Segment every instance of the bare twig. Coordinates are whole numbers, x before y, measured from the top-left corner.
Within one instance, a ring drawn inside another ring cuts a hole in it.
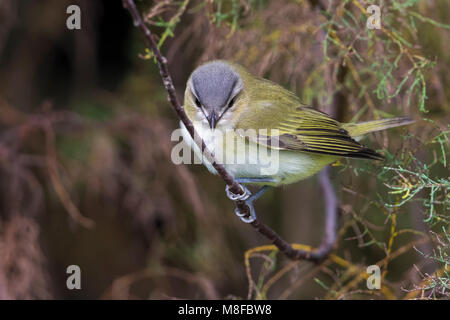
[[[225,182],[228,186],[231,192],[242,195],[244,191],[243,187],[228,173],[224,166],[217,162],[214,156],[208,149],[204,141],[196,133],[192,123],[186,114],[183,107],[178,101],[172,79],[169,72],[167,64],[167,60],[161,53],[154,37],[144,22],[133,0],[123,0],[123,5],[130,13],[133,19],[134,25],[140,29],[144,34],[147,45],[155,57],[157,62],[165,89],[168,95],[168,99],[180,119],[187,129],[189,133],[206,158],[212,165],[219,175]],[[257,219],[250,224],[272,242],[283,254],[292,259],[304,259],[312,261],[321,261],[329,254],[333,247],[336,237],[337,199],[330,181],[328,177],[328,170],[327,168],[320,173],[320,181],[324,194],[326,209],[326,216],[325,237],[321,244],[317,249],[309,251],[305,250],[295,249],[270,228],[262,222]],[[250,209],[245,202],[237,200],[235,204],[239,211],[244,213],[249,217]]]
[[[62,203],[65,208],[74,221],[87,228],[93,228],[95,224],[94,221],[82,215],[79,210],[72,201],[68,192],[64,187],[58,170],[58,165],[56,161],[55,138],[54,132],[52,130],[50,121],[46,121],[43,126],[46,138],[47,158],[47,164],[50,177],[52,184]]]

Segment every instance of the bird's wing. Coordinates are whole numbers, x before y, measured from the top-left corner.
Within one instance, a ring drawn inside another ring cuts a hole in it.
[[[253,129],[258,133],[249,138],[255,142],[273,149],[288,150],[293,150],[338,156],[375,159],[383,159],[382,155],[362,145],[353,139],[346,130],[342,128],[341,124],[324,113],[303,105],[294,94],[271,82],[259,80],[262,82],[258,90],[251,92],[248,101],[255,105],[251,108],[245,108],[253,112],[242,112],[236,127],[244,130]]]

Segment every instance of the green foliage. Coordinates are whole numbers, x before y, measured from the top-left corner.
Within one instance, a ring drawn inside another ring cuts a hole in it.
[[[384,171],[378,176],[383,180],[387,180],[384,175],[387,173],[395,173],[395,177],[388,180],[394,180],[393,184],[384,183],[390,190],[389,194],[401,195],[401,200],[397,203],[386,203],[386,207],[400,207],[412,200],[424,189],[429,189],[427,198],[422,199],[424,207],[427,208],[428,216],[424,221],[432,225],[439,222],[447,224],[450,222],[446,214],[450,208],[450,197],[449,199],[450,181],[446,178],[438,178],[433,179],[429,177],[430,171],[429,167],[423,163],[421,167],[417,166],[415,172],[405,169],[400,166],[396,168],[390,167],[383,167]],[[442,205],[442,209],[440,215],[436,209],[437,204]]]
[[[423,292],[427,292],[427,298],[438,299],[443,297],[450,298],[450,274],[449,270],[450,262],[450,235],[444,226],[442,230],[441,236],[436,233],[432,233],[436,244],[432,254],[426,254],[417,249],[416,250],[426,259],[433,261],[438,266],[438,270],[433,274],[425,274],[418,270],[419,274],[421,274],[423,281],[421,285],[416,287],[415,290],[419,290]]]

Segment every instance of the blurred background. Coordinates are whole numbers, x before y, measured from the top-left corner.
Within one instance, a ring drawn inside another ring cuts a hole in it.
[[[336,116],[341,121],[359,121],[392,116],[408,116],[416,120],[416,124],[371,135],[363,143],[387,155],[384,162],[341,160],[332,166],[332,180],[340,201],[339,234],[334,257],[319,265],[303,261],[292,262],[273,250],[246,255],[246,251],[269,242],[235,217],[233,203],[225,197],[224,182],[200,165],[174,165],[171,160],[171,134],[179,122],[166,97],[157,66],[120,0],[0,0],[0,299],[380,299],[449,298],[449,223],[450,41],[450,2],[443,0],[342,1],[190,0],[137,1],[138,7],[162,47],[181,102],[189,73],[202,62],[219,58],[239,62],[256,74],[277,82],[298,94],[304,102]],[[299,183],[267,192],[256,204],[258,216],[288,241],[317,247],[323,234],[323,202],[316,176]],[[381,266],[382,290],[367,290],[365,267],[375,264]],[[73,3],[81,8],[81,30],[68,30],[66,8]],[[78,265],[81,270],[81,290],[69,290],[66,285],[68,265]],[[380,4],[382,29],[367,29],[368,5]]]

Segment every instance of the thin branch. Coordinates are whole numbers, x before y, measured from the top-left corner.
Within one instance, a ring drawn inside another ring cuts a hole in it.
[[[290,244],[283,239],[274,231],[266,225],[258,220],[258,219],[251,223],[256,229],[270,240],[283,254],[292,259],[302,259],[319,262],[325,258],[332,250],[336,239],[337,229],[337,221],[338,205],[336,196],[328,176],[329,167],[327,167],[319,173],[319,181],[321,185],[325,200],[325,217],[326,215],[324,237],[322,243],[318,248],[310,251],[294,249]]]
[[[151,50],[157,61],[160,72],[165,89],[168,95],[168,99],[178,116],[185,126],[191,136],[200,149],[211,163],[218,173],[230,188],[230,191],[236,194],[244,194],[244,190],[240,184],[236,182],[232,176],[227,172],[223,165],[222,165],[215,160],[214,155],[210,152],[202,139],[198,139],[199,136],[196,133],[192,123],[186,114],[183,107],[178,100],[176,94],[172,79],[169,72],[167,64],[167,59],[161,54],[156,41],[149,29],[148,29],[139,13],[133,0],[123,0],[123,5],[130,13],[136,26],[144,33],[147,45]]]
[[[177,98],[173,82],[168,69],[167,60],[161,53],[154,37],[144,22],[133,0],[123,0],[123,5],[130,13],[133,19],[134,25],[140,29],[144,34],[147,45],[155,57],[157,62],[165,89],[168,95],[168,99],[180,119],[197,145],[211,164],[233,193],[243,195],[244,191],[243,187],[228,173],[224,166],[216,161],[214,156],[209,150],[204,142],[195,131],[194,127]],[[317,262],[323,260],[329,254],[333,247],[336,237],[337,199],[328,176],[328,168],[325,168],[320,174],[320,182],[323,189],[326,207],[326,217],[325,236],[323,242],[317,249],[310,251],[295,249],[274,231],[262,222],[257,219],[250,224],[273,243],[283,254],[292,259],[303,259]],[[250,208],[244,202],[237,200],[235,204],[239,211],[249,216],[250,212]]]
[[[78,208],[76,206],[71,199],[69,193],[65,188],[63,184],[59,173],[58,166],[56,159],[55,139],[55,135],[51,126],[51,121],[44,121],[43,127],[45,134],[46,139],[47,159],[47,165],[50,177],[51,182],[55,191],[59,197],[63,205],[67,211],[74,221],[87,228],[93,228],[95,225],[94,221],[82,215]]]

